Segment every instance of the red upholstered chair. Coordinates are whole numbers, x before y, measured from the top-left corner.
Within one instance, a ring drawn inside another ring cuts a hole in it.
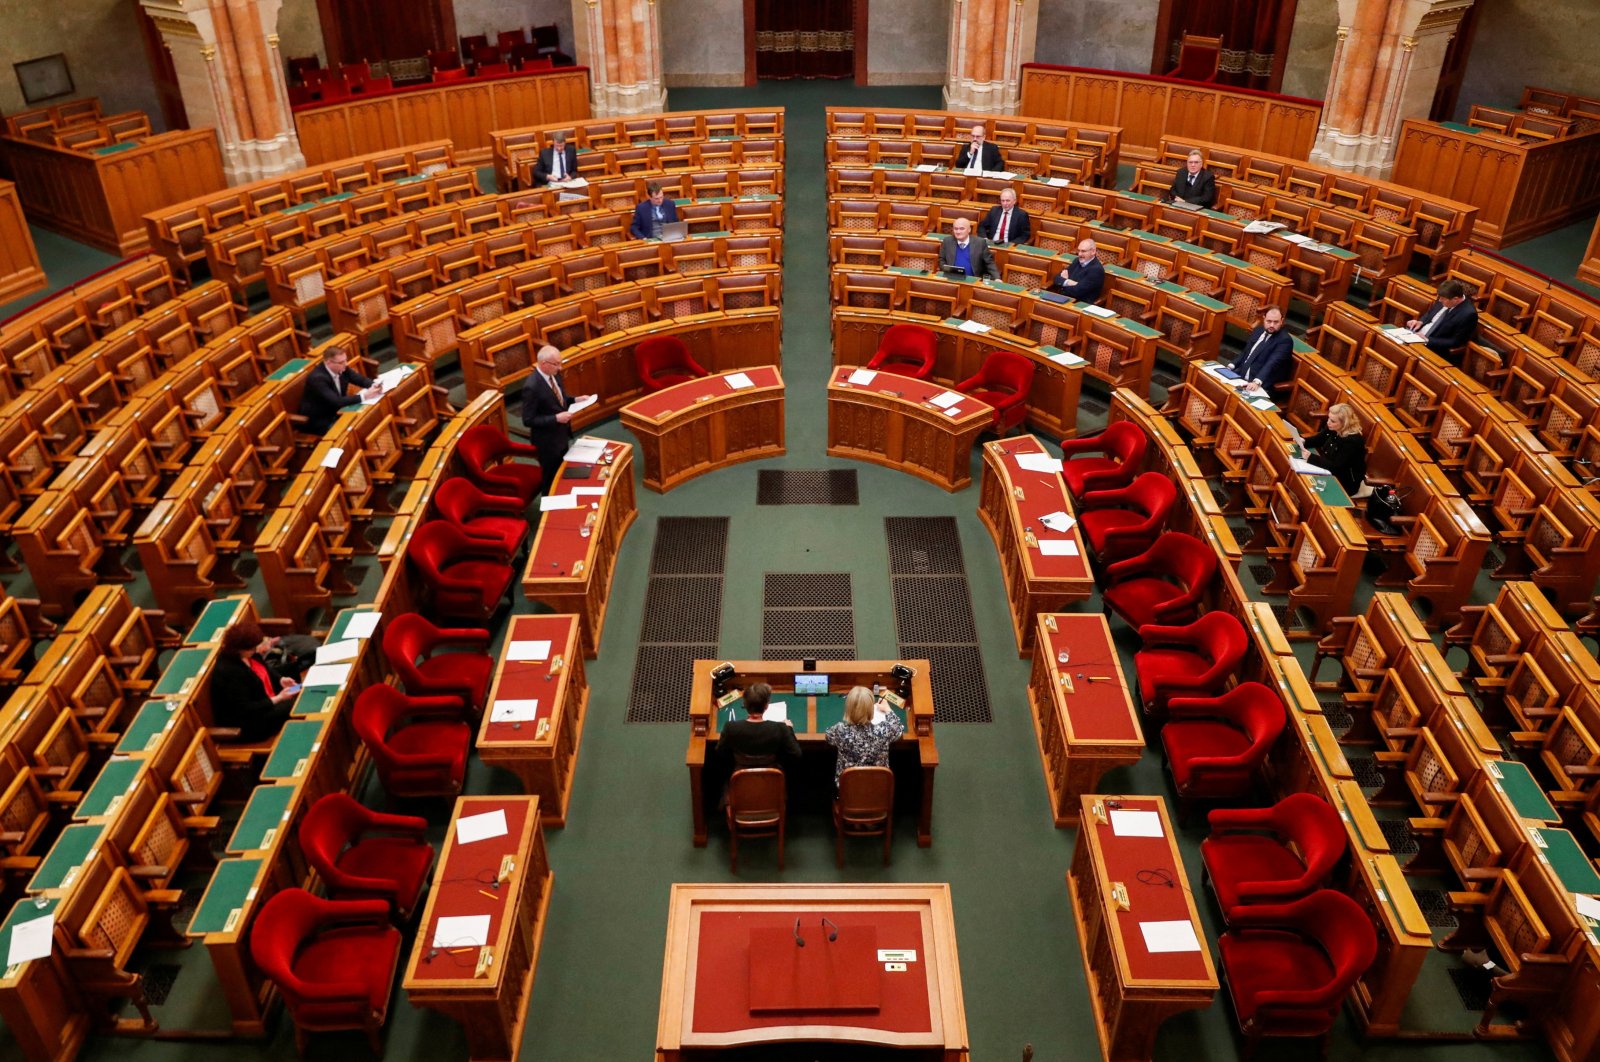
[[[1214,81],[1218,73],[1222,40],[1221,36],[1204,36],[1196,34],[1184,33],[1181,37],[1178,64],[1166,75],[1196,81]]]
[[[1145,625],[1138,630],[1145,645],[1134,656],[1142,704],[1147,712],[1158,710],[1170,696],[1209,696],[1222,692],[1242,661],[1249,644],[1248,633],[1236,617],[1226,612],[1212,612],[1185,626]]]
[[[457,453],[474,483],[488,493],[515,497],[526,507],[538,493],[542,484],[542,470],[536,465],[524,464],[513,459],[517,457],[537,458],[537,447],[512,440],[502,431],[492,425],[480,424],[466,430],[457,444]]]
[[[505,75],[511,73],[510,63],[504,62],[479,62],[475,71],[475,76],[488,76]]]
[[[554,63],[550,56],[539,56],[535,55],[519,62],[518,67],[521,72],[534,72],[554,69]],[[530,45],[523,48],[533,48]]]
[[[471,35],[458,38],[460,56],[475,56],[479,49],[489,48],[487,35]]]
[[[1208,543],[1182,532],[1165,532],[1145,552],[1110,565],[1104,572],[1102,598],[1105,608],[1118,614],[1132,627],[1139,628],[1152,623],[1182,623],[1194,618],[1203,595],[1216,573],[1217,562],[1215,552]]]
[[[1091,437],[1062,441],[1061,446],[1064,463],[1062,475],[1069,493],[1076,499],[1093,490],[1115,489],[1129,484],[1143,465],[1148,440],[1142,429],[1128,420],[1109,424],[1103,432]]]
[[[436,83],[447,83],[467,80],[468,74],[465,68],[458,66],[456,67],[436,69],[432,71],[432,80]]]
[[[1021,355],[1006,351],[991,351],[977,373],[955,385],[954,390],[973,396],[995,407],[994,430],[1002,435],[1022,424],[1027,416],[1027,401],[1035,371],[1032,361]]]
[[[353,719],[356,732],[369,751],[385,790],[395,797],[456,796],[463,785],[467,756],[473,740],[472,714],[458,696],[409,697],[390,685],[380,683],[365,688],[355,701]]]
[[[926,380],[931,374],[936,360],[937,342],[934,332],[922,326],[911,324],[895,324],[882,334],[878,348],[865,368]]]
[[[1215,697],[1173,697],[1167,701],[1167,721],[1161,732],[1162,745],[1181,809],[1198,800],[1239,800],[1252,795],[1258,770],[1287,723],[1283,702],[1275,691],[1259,682],[1244,682]]]
[[[372,93],[392,91],[393,87],[392,77],[388,75],[375,78],[369,78],[353,86],[353,91],[361,93]]]
[[[1232,928],[1218,939],[1224,978],[1239,1027],[1249,1041],[1245,1057],[1250,1058],[1263,1036],[1321,1037],[1325,1041],[1348,993],[1377,955],[1377,936],[1369,918],[1356,901],[1338,891],[1323,890],[1283,905],[1249,905],[1235,909]]]
[[[368,809],[346,793],[327,793],[311,807],[300,824],[298,835],[302,852],[324,882],[334,900],[379,899],[387,903],[401,924],[408,921],[416,906],[434,858],[434,849],[423,838],[428,825],[424,818],[380,813]]]
[[[510,590],[515,573],[510,565],[511,554],[498,545],[471,536],[448,520],[433,520],[421,526],[412,535],[406,555],[426,591],[432,614],[441,618],[456,619],[487,625]]]
[[[341,64],[339,68],[339,75],[353,85],[368,81],[371,77],[371,71],[369,62],[361,61],[362,62]]]
[[[309,1032],[364,1029],[375,1056],[383,1053],[380,1031],[385,1021],[399,956],[400,934],[389,922],[389,905],[381,900],[325,900],[297,887],[278,892],[264,905],[250,932],[250,951],[257,967],[276,985],[295,1024],[297,1048],[304,1056]]]
[[[1136,555],[1151,547],[1165,524],[1176,501],[1176,486],[1168,476],[1152,471],[1140,475],[1128,486],[1116,489],[1090,491],[1079,500],[1079,524],[1088,538],[1090,550],[1100,562],[1105,563]]]
[[[518,46],[528,43],[525,31],[520,27],[514,30],[500,31],[497,37],[497,43],[499,50],[503,53],[510,53]]]
[[[472,709],[480,711],[485,704],[495,659],[487,652],[491,636],[488,630],[469,628],[439,628],[417,613],[405,613],[395,617],[385,628],[382,637],[382,647],[386,658],[402,681],[408,693],[417,696],[455,696]],[[441,647],[451,645],[470,646],[480,651],[434,653]]]
[[[526,507],[515,498],[485,493],[465,477],[460,476],[444,481],[434,493],[433,504],[438,515],[459,527],[470,535],[494,542],[510,554],[518,553],[527,541],[530,529],[524,515]]]
[[[1282,903],[1303,896],[1322,885],[1347,848],[1347,834],[1338,812],[1327,802],[1313,793],[1301,792],[1290,795],[1269,808],[1214,809],[1209,815],[1210,835],[1201,843],[1201,853],[1208,877],[1226,920],[1231,920],[1233,911],[1242,905],[1261,902]]]
[[[428,55],[430,67],[436,75],[439,71],[458,69],[462,68],[460,53],[453,49],[443,49],[439,50],[429,50]]]
[[[647,390],[652,392],[710,374],[698,363],[681,340],[671,335],[646,339],[634,348],[634,359],[639,378]]]

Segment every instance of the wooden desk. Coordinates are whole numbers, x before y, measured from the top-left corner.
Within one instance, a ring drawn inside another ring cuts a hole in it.
[[[514,1062],[520,1050],[553,882],[544,844],[537,796],[469,796],[458,798],[402,984],[412,1005],[434,1009],[463,1025],[471,1062]],[[439,917],[490,916],[487,946],[467,948],[432,947]],[[456,839],[456,825],[462,817],[503,811],[508,833],[462,845]]]
[[[514,615],[505,636],[477,739],[478,755],[484,762],[517,774],[525,792],[538,797],[543,826],[564,827],[589,694],[579,639],[579,618],[574,615]],[[496,704],[504,700],[537,700],[536,718],[519,722],[496,721]],[[542,660],[529,659],[531,652],[512,653],[512,647],[530,642],[550,643]]]
[[[969,1055],[949,885],[839,885],[790,883],[782,885],[676,884],[672,886],[656,1053],[656,1062],[688,1062],[715,1057],[719,1050],[751,1045],[786,1043],[862,1043],[904,1050],[907,1057],[963,1062]],[[802,934],[814,948],[830,946],[820,920],[826,918],[837,926],[840,938],[862,931],[875,936],[876,948],[916,952],[903,971],[888,971],[876,960],[870,969],[879,976],[880,1007],[872,1011],[832,1012],[809,1019],[802,1013],[752,1012],[750,1004],[750,933],[756,929],[792,930],[798,916]]]
[[[1074,519],[1076,514],[1059,473],[1035,472],[1020,467],[1016,457],[1022,454],[1049,455],[1034,435],[985,443],[978,513],[995,542],[1005,582],[1020,657],[1028,655],[1034,641],[1034,617],[1037,613],[1062,611],[1070,603],[1087,599],[1094,589],[1094,578],[1076,522],[1064,535],[1075,551],[1071,556],[1045,556],[1038,545],[1026,544],[1029,531],[1038,539],[1061,539],[1063,535],[1049,530],[1040,522],[1043,516],[1062,511]]]
[[[970,485],[970,450],[981,431],[992,425],[993,407],[973,397],[964,397],[950,408],[958,413],[952,417],[930,401],[947,390],[936,384],[880,371],[871,383],[854,386],[847,381],[857,369],[851,366],[835,367],[828,386],[828,455],[874,462],[915,475],[952,493]]]
[[[644,486],[662,493],[697,476],[736,463],[785,454],[784,382],[777,368],[771,366],[708,376],[675,385],[634,400],[620,410],[621,423],[639,439],[644,466]],[[736,375],[751,382],[736,388],[731,381]]]
[[[1109,1062],[1151,1059],[1159,1024],[1177,1012],[1209,1006],[1218,987],[1217,976],[1176,845],[1165,803],[1160,797],[1080,795],[1081,829],[1078,834],[1072,867],[1067,877],[1102,1055]],[[1158,812],[1163,833],[1161,838],[1117,836],[1109,822],[1098,823],[1093,807],[1114,800],[1125,809]],[[1151,954],[1140,926],[1143,921],[1186,921],[1191,924],[1200,947],[1198,951]],[[1138,881],[1142,871],[1164,869],[1178,887]],[[1111,897],[1113,882],[1125,886],[1130,908],[1120,911]]]
[[[24,296],[45,286],[47,281],[14,185],[7,181],[0,181],[0,304]]]
[[[813,809],[825,815],[834,795],[833,776],[834,758],[823,736],[828,726],[842,718],[844,694],[854,685],[896,687],[892,669],[901,663],[914,670],[902,715],[906,733],[890,748],[890,767],[896,772],[896,811],[916,814],[918,847],[930,847],[934,778],[939,759],[933,732],[934,706],[928,660],[902,661],[830,661],[818,664],[819,672],[830,676],[830,695],[796,699],[793,678],[804,669],[801,661],[730,661],[736,672],[730,684],[741,688],[756,680],[772,685],[775,700],[790,701],[790,716],[806,760],[798,771],[804,777],[791,788],[789,811]],[[727,719],[729,709],[716,709],[711,673],[723,660],[696,660],[690,693],[690,741],[685,763],[689,770],[694,846],[707,845],[707,811],[714,811],[726,774],[726,766],[714,757],[719,721]],[[735,718],[742,717],[742,707],[734,706]]]
[[[597,656],[616,560],[623,538],[637,515],[632,472],[632,445],[613,441],[607,444],[605,463],[594,467],[586,480],[573,479],[573,466],[565,465],[551,487],[550,497],[563,496],[581,488],[603,488],[604,493],[590,497],[589,507],[543,512],[529,552],[521,587],[528,601],[542,603],[559,613],[574,613],[579,615],[583,654],[587,659]]]

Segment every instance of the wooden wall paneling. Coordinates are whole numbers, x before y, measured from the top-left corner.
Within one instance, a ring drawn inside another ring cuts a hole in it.
[[[303,153],[308,165],[315,166],[331,160],[346,158],[356,154],[352,147],[353,140],[349,135],[345,113],[342,109],[310,111],[296,115],[297,132]]]
[[[405,137],[406,144],[424,140],[449,139],[449,124],[443,95],[435,92],[407,93],[391,97],[393,105],[393,119],[401,136]]]
[[[389,95],[350,105],[347,111],[349,132],[352,144],[371,145],[350,154],[359,154],[377,150],[398,148],[425,138],[420,135],[414,137],[397,122],[394,98]]]
[[[0,180],[0,303],[8,302],[44,287],[47,282],[14,183]]]
[[[1119,86],[1115,115],[1110,123],[1123,127],[1123,143],[1142,145],[1159,138],[1168,128],[1168,95],[1160,85],[1130,81]],[[1081,109],[1074,108],[1080,122],[1089,119]]]
[[[481,84],[450,92],[446,99],[452,138],[455,142],[458,158],[470,157],[474,153],[490,146],[489,133],[497,127],[494,115],[493,91],[489,85]]]
[[[1592,285],[1600,286],[1600,218],[1597,218],[1596,224],[1577,272],[1580,279]]]

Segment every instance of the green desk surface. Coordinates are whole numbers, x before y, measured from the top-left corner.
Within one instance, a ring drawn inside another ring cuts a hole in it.
[[[1160,338],[1162,333],[1139,322],[1123,317],[1119,317],[1115,319],[1127,330],[1135,335],[1146,338]]]
[[[1506,795],[1519,817],[1529,821],[1556,823],[1560,821],[1560,816],[1549,801],[1541,785],[1533,777],[1525,764],[1514,760],[1488,760],[1485,765],[1495,788]]]
[[[1293,341],[1293,349],[1296,354],[1308,354],[1317,353],[1317,349],[1299,337],[1292,337]]]
[[[1146,194],[1131,191],[1119,192],[1120,196],[1138,201],[1154,203],[1158,202],[1157,198]]]
[[[1111,275],[1132,280],[1142,280],[1144,276],[1137,271],[1116,265],[1108,265],[1104,267],[1104,271]]]
[[[392,185],[400,185],[416,183],[427,179],[428,174],[414,174],[393,179],[385,183]]]
[[[282,215],[293,215],[307,211],[320,204],[318,201],[307,201],[287,207],[278,213]]]
[[[1033,245],[1025,244],[1013,244],[1012,250],[1034,256],[1049,258],[1058,258],[1063,257],[1061,253],[1053,251]]]
[[[1460,123],[1452,122],[1442,122],[1438,124],[1443,128],[1462,133],[1473,135],[1477,135],[1483,132],[1479,128]]]
[[[1018,294],[1023,293],[1026,289],[1018,285],[996,280],[991,280],[986,283],[992,289],[1004,292]]]
[[[777,195],[768,193],[754,193],[756,194],[742,195],[737,197],[737,201],[775,201],[781,198]]]
[[[187,936],[199,936],[226,931],[228,920],[234,911],[241,908],[253,898],[254,884],[264,860],[260,858],[233,858],[219,862],[203,897],[186,932]]]
[[[325,640],[325,644],[341,641],[347,638],[346,632],[356,617],[376,611],[372,606],[357,606],[343,609],[338,612]]]
[[[178,650],[151,691],[151,697],[174,697],[185,693],[184,685],[197,677],[216,651],[216,647],[191,647]]]
[[[1568,892],[1590,894],[1600,893],[1600,875],[1581,849],[1573,835],[1567,830],[1544,828],[1533,828],[1528,831],[1536,846],[1540,846],[1539,853],[1541,860],[1548,863]]]
[[[1240,268],[1251,268],[1250,263],[1238,259],[1224,254],[1217,253],[1214,256],[1216,260],[1228,265],[1234,266]]]
[[[104,765],[94,783],[86,793],[74,813],[75,819],[90,819],[107,814],[116,800],[130,791],[146,761],[123,756],[112,756]]]
[[[1217,220],[1224,221],[1234,221],[1233,216],[1221,211],[1208,208],[1201,208],[1194,212],[1203,216]]]
[[[138,141],[130,141],[121,143],[103,146],[93,150],[96,155],[106,155],[121,152],[132,148],[138,146]]]
[[[271,781],[294,778],[296,766],[310,755],[320,738],[324,724],[322,720],[291,720],[285,724],[260,776],[263,781]]]
[[[720,142],[737,141],[742,139],[742,137],[733,135],[720,135],[706,138],[710,141],[715,142]]]
[[[875,164],[877,169],[892,170],[904,170],[910,168],[905,164],[891,163],[885,162]]]
[[[308,358],[296,358],[290,360],[267,377],[268,380],[287,380],[311,363]]]
[[[786,702],[789,707],[790,718],[795,722],[798,734],[822,734],[830,725],[843,719],[845,694],[829,694],[799,699],[792,693],[775,693],[772,698],[776,702]],[[741,703],[736,702],[730,709],[722,709],[718,723],[748,718]],[[804,729],[809,716],[807,700],[815,703],[816,730]],[[904,723],[906,718],[903,711],[894,709]]]
[[[662,146],[666,145],[669,141],[662,139],[630,141],[628,147],[643,147]]]
[[[176,718],[178,703],[161,700],[148,701],[140,709],[125,731],[114,751],[120,754],[131,754],[143,752],[155,745],[172,720]]]
[[[228,843],[226,850],[231,856],[270,847],[272,839],[266,835],[283,827],[287,817],[287,810],[299,789],[295,784],[261,785],[255,788]]]
[[[1213,253],[1208,249],[1199,245],[1183,241],[1173,241],[1173,247],[1187,252],[1204,256],[1208,256]]]
[[[83,865],[92,849],[99,843],[106,830],[105,824],[73,824],[65,828],[58,837],[27,886],[29,892],[40,892],[60,887],[67,875]]]
[[[1350,507],[1353,503],[1347,492],[1335,477],[1329,476],[1312,475],[1307,477],[1310,481],[1310,485],[1314,493],[1327,505],[1337,507]]]
[[[10,951],[12,927],[48,916],[53,916],[59,903],[59,899],[53,898],[45,899],[25,898],[16,903],[0,927],[0,963],[4,962]]]
[[[703,238],[732,237],[734,233],[727,230],[713,230],[715,231],[694,232],[690,233],[690,237],[698,239]]]
[[[719,197],[710,197],[698,199],[684,198],[677,198],[674,201],[677,206],[688,206],[696,203],[705,204],[711,204],[730,203],[734,201],[734,198],[730,196],[721,196]]]
[[[1186,299],[1206,309],[1219,312],[1224,312],[1231,309],[1230,304],[1198,292],[1187,291]]]
[[[1039,351],[1048,357],[1053,358],[1062,355],[1066,355],[1069,360],[1067,364],[1080,366],[1086,364],[1086,360],[1072,353],[1050,345],[1043,345],[1039,347]]]
[[[1322,252],[1337,258],[1351,260],[1356,260],[1360,256],[1355,252],[1335,245],[1323,244],[1319,244]]]
[[[217,641],[225,628],[231,624],[241,611],[245,598],[241,596],[214,600],[208,603],[185,638],[185,645],[198,645]]]
[[[1137,235],[1142,242],[1147,242],[1163,244],[1173,244],[1177,242],[1166,236],[1148,230],[1138,229],[1133,229],[1133,234]]]
[[[340,687],[319,687],[303,689],[296,698],[291,709],[291,717],[306,717],[323,714],[332,711],[340,693]]]
[[[916,276],[924,276],[928,275],[926,270],[918,269],[909,267],[889,266],[886,271],[898,274]]]

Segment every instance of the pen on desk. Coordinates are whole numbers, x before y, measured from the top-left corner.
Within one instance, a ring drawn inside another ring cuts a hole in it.
[[[498,899],[498,896],[492,893],[480,889],[478,890],[480,894],[491,899]]]

